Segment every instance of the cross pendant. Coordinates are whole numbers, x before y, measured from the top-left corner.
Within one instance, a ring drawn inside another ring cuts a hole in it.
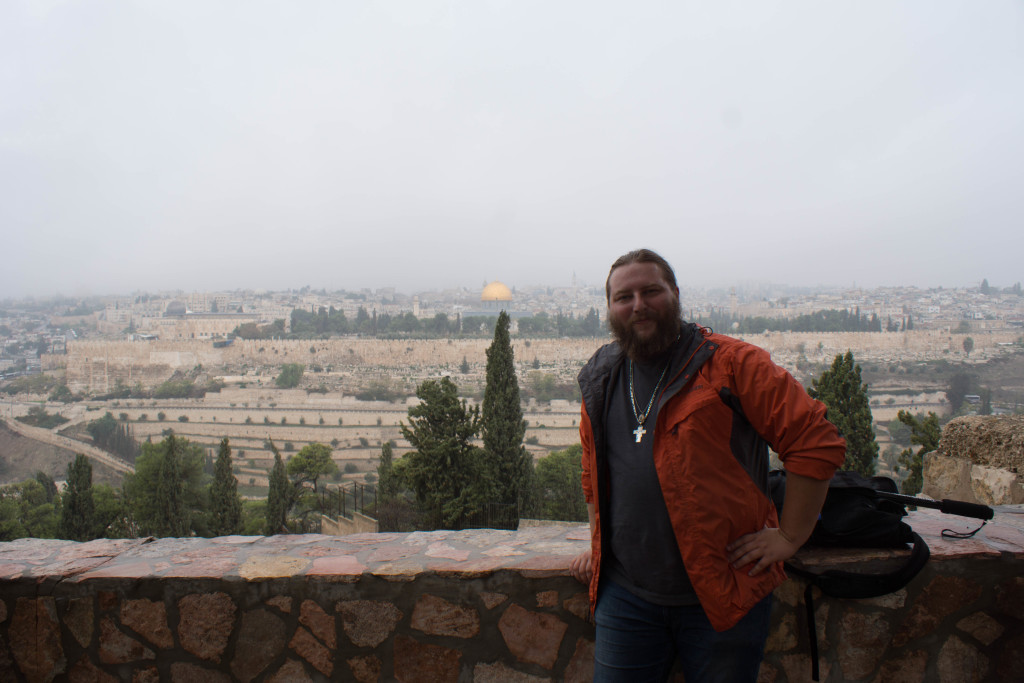
[[[636,436],[636,443],[640,443],[643,436],[646,432],[646,431],[641,423],[632,433]]]

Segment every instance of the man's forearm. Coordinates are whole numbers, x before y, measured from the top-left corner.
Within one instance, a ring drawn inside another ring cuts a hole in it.
[[[817,521],[828,490],[829,480],[819,480],[788,472],[786,478],[786,494],[780,521],[780,528],[784,536],[799,547],[809,538]]]

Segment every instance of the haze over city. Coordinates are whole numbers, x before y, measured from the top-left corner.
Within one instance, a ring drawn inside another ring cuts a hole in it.
[[[988,282],[1006,288],[1021,278],[1024,154],[1024,6],[1017,2],[790,3],[782,7],[752,3],[639,3],[443,2],[242,4],[38,2],[17,0],[0,5],[0,218],[0,297],[107,294],[166,289],[189,290],[396,287],[407,292],[500,280],[511,286],[602,282],[612,258],[639,245],[658,249],[678,267],[681,287],[725,286],[754,279],[798,285],[962,287]]]

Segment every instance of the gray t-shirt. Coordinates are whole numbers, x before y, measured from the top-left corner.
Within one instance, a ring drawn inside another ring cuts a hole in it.
[[[638,444],[634,431],[637,426],[629,391],[629,361],[626,360],[614,382],[609,401],[606,425],[610,489],[608,519],[610,557],[605,559],[605,569],[614,581],[636,595],[655,604],[668,605],[696,604],[697,600],[685,569],[671,525],[653,461],[654,431],[657,419],[658,401],[657,396],[643,425],[646,431]],[[647,364],[633,364],[633,385],[638,411],[641,416],[651,397],[665,364],[669,363],[664,382],[670,382],[679,371],[683,360],[680,353],[681,342],[677,341],[666,358]],[[667,387],[658,388],[658,395]]]

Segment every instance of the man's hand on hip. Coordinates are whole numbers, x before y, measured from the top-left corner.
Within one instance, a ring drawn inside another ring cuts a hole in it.
[[[728,559],[734,568],[738,569],[754,563],[748,575],[755,576],[776,562],[783,561],[793,556],[801,545],[793,541],[782,529],[766,527],[760,531],[742,536],[728,545],[726,549],[729,554]]]

